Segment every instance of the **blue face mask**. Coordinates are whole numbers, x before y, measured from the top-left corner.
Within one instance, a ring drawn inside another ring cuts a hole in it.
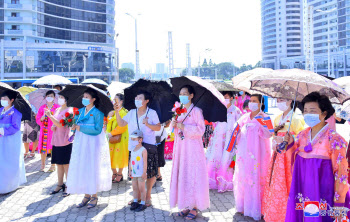
[[[82,104],[85,106],[91,105],[90,104],[90,99],[83,98],[82,100]]]
[[[190,101],[188,97],[189,96],[179,96],[180,100],[181,103],[184,104],[188,104]]]
[[[239,94],[242,95],[243,95],[243,91],[240,91]]]
[[[304,116],[304,120],[307,125],[311,127],[313,127],[320,123],[321,123],[321,119],[320,121],[319,116],[318,114],[305,114]]]
[[[6,107],[9,105],[8,101],[6,100],[1,100],[1,106]]]

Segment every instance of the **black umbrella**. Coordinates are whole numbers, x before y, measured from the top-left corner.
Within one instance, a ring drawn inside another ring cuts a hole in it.
[[[16,109],[20,112],[22,113],[22,121],[27,120],[31,120],[31,111],[32,113],[31,107],[28,101],[23,97],[21,93],[14,89],[6,83],[0,82],[0,96],[4,91],[9,90],[16,92],[17,94],[16,98],[13,104],[15,108]],[[1,108],[1,103],[0,106]]]
[[[125,99],[124,103],[124,107],[129,110],[136,108],[135,103],[135,98],[139,90],[144,90],[150,93],[152,97],[151,103],[150,103],[149,107],[157,112],[160,122],[163,123],[171,119],[173,114],[171,111],[175,103],[178,99],[172,92],[171,86],[167,82],[163,81],[154,81],[148,80],[140,79],[129,87],[124,90]]]
[[[184,76],[182,77],[171,78],[171,83],[173,87],[173,91],[175,95],[179,96],[180,91],[182,87],[186,85],[190,85],[194,88],[195,92],[195,96],[193,100],[193,104],[203,110],[203,115],[205,120],[209,122],[227,122],[227,109],[224,103],[224,98],[222,94],[217,90],[213,84],[198,77],[194,76]]]
[[[69,106],[79,108],[83,108],[84,106],[82,102],[83,95],[85,90],[89,88],[95,90],[100,101],[99,103],[99,107],[95,107],[105,114],[103,115],[108,117],[108,113],[113,110],[113,106],[112,101],[107,97],[106,93],[92,85],[85,85],[73,84],[71,85],[67,85],[64,90],[63,90],[58,94],[60,95],[68,97],[67,106]]]

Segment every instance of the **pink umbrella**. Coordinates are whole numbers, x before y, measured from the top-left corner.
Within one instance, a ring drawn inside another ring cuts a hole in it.
[[[37,89],[37,90],[26,95],[26,97],[31,105],[34,106],[36,110],[40,110],[39,109],[42,105],[46,104],[45,96],[46,92],[53,89],[39,88],[41,89]],[[58,102],[58,90],[53,90],[55,93],[56,94],[54,102],[55,103],[57,104]]]

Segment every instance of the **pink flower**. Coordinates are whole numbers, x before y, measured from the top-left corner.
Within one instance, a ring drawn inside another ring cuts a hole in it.
[[[181,107],[181,103],[177,102],[176,101],[172,110],[172,112],[175,112],[177,108],[180,108]]]

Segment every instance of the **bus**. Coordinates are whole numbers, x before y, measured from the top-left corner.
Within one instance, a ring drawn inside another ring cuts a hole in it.
[[[17,88],[19,88],[23,86],[32,86],[32,82],[33,83],[38,79],[9,79],[5,80],[0,80],[0,82],[2,82],[6,83],[12,87],[16,89]],[[68,78],[71,82],[75,84],[79,84],[79,78]]]

